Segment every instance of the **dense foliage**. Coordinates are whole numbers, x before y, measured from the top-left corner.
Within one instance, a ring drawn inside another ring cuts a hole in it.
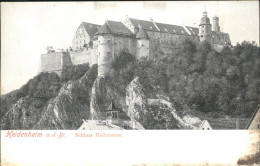
[[[84,74],[85,73],[89,70],[89,64],[87,63],[83,64],[69,66],[66,66],[62,71],[61,76],[61,80],[62,82],[66,82],[70,80],[76,80],[82,77]]]
[[[173,103],[181,108],[182,104],[187,104],[191,109],[207,113],[212,112],[228,115],[235,117],[250,117],[256,106],[259,102],[260,90],[260,65],[259,48],[253,43],[244,41],[233,48],[226,47],[220,52],[215,51],[207,42],[197,44],[190,41],[184,41],[180,46],[180,50],[169,56],[163,56],[157,61],[144,61],[140,62],[132,61],[122,68],[114,68],[114,72],[109,77],[110,82],[114,80],[113,84],[124,94],[125,88],[135,76],[139,76],[140,80],[146,91],[147,96],[153,98],[159,90],[169,95]]]
[[[47,101],[51,98],[57,96],[58,93],[61,86],[60,80],[59,76],[55,73],[41,73],[28,81],[27,83],[18,90],[12,92],[6,95],[2,96],[1,97],[1,116],[2,116],[8,111],[12,104],[13,104],[18,100],[23,97],[25,98],[26,96],[26,101],[23,106],[27,109],[30,105],[31,106],[35,107],[37,109],[42,108]]]

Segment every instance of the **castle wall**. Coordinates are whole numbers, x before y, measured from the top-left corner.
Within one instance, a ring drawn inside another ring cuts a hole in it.
[[[89,63],[89,65],[92,65],[91,59],[92,57],[92,52],[93,50],[91,49],[89,50],[85,50],[78,52],[70,52],[71,62],[72,60],[73,65],[76,65],[85,63]]]
[[[158,58],[161,54],[171,54],[177,49],[179,49],[178,46],[181,42],[187,39],[195,42],[199,42],[199,37],[194,35],[182,35],[166,33],[159,32],[147,31],[147,33],[150,39],[150,58],[154,59]]]
[[[136,55],[136,39],[128,37],[120,36],[114,36],[113,40],[114,42],[114,54],[115,58],[114,56],[115,59],[123,49],[126,50],[133,55]]]
[[[231,45],[231,42],[228,34],[227,33],[217,32],[213,32],[212,37],[213,42],[214,44],[223,45]]]
[[[137,40],[130,37],[115,35],[106,34],[108,35],[99,35],[93,42],[92,62],[92,64],[98,64],[98,76],[103,76],[107,75],[110,71],[112,62],[114,61],[117,56],[119,56],[120,52],[123,50],[125,50],[134,55],[136,55],[136,41]]]
[[[72,65],[71,59],[69,53],[67,52],[54,52],[52,53],[42,54],[41,57],[39,70],[39,74],[41,72],[54,72],[58,74],[60,77],[62,69],[66,66],[68,66]]]

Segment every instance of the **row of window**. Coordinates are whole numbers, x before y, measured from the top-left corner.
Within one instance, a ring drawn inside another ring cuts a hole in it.
[[[79,41],[76,41],[76,44],[81,43],[81,41],[77,42]],[[85,39],[84,41],[84,45],[86,43]],[[83,42],[82,41],[82,43],[83,43]]]
[[[76,38],[80,38],[85,37],[85,35],[81,36],[83,35],[76,35]]]

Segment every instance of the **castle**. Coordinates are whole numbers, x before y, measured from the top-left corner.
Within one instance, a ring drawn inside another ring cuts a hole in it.
[[[149,21],[134,19],[127,16],[124,18],[122,22],[112,21],[107,20],[102,26],[90,23],[82,22],[79,26],[72,41],[72,47],[65,51],[58,52],[50,51],[46,54],[41,55],[41,61],[39,69],[39,72],[56,72],[59,76],[63,68],[67,66],[88,63],[91,65],[96,64],[98,65],[98,76],[105,76],[111,71],[111,64],[118,55],[123,50],[135,55],[137,60],[155,60],[162,55],[172,54],[176,50],[179,43],[184,40],[187,39],[197,42],[207,41],[217,51],[221,51],[226,46],[231,46],[231,42],[228,33],[224,33],[220,31],[219,18],[218,16],[213,17],[213,27],[211,24],[206,11],[204,11],[203,16],[200,21],[199,27],[182,26],[160,23],[156,22],[152,19]]]

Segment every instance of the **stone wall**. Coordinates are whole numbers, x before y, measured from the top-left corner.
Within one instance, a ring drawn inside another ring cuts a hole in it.
[[[51,52],[53,53],[42,54],[41,56],[39,69],[39,73],[42,72],[54,72],[58,74],[60,77],[62,69],[66,66],[68,66],[72,65],[71,58],[70,59],[70,54],[67,52]]]
[[[178,49],[178,45],[183,41],[187,39],[195,42],[199,42],[199,37],[194,35],[182,35],[166,33],[159,32],[147,31],[148,36],[149,34],[150,42],[150,57],[155,59],[162,54],[171,54],[175,51],[174,50]]]
[[[108,73],[110,72],[111,64],[121,51],[125,49],[126,50],[130,53],[134,55],[136,55],[136,41],[134,38],[121,36],[113,35],[102,35],[95,39],[93,43],[92,63],[93,64],[97,63],[98,65],[98,75],[100,76],[104,76]]]
[[[73,65],[76,65],[85,63],[89,63],[89,65],[92,65],[91,59],[92,57],[92,51],[93,51],[91,48],[90,50],[86,50],[77,52],[70,52],[71,62],[72,60]]]

